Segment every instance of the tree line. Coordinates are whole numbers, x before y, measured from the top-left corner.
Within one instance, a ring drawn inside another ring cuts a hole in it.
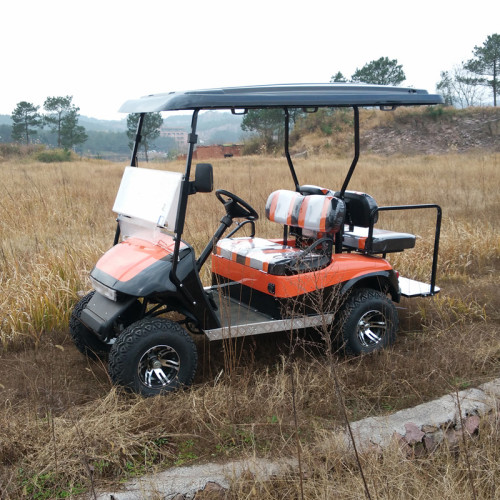
[[[56,97],[47,97],[43,105],[44,115],[39,112],[40,106],[35,105],[26,101],[19,102],[11,115],[12,123],[11,139],[15,142],[28,144],[33,141],[33,137],[38,133],[38,130],[47,127],[56,135],[58,148],[70,149],[85,142],[88,137],[86,133],[85,128],[78,124],[79,110],[72,102],[72,96],[58,96]]]
[[[449,70],[441,72],[441,79],[436,86],[437,91],[443,95],[446,104],[457,107],[475,106],[483,103],[486,90],[492,92],[493,106],[497,106],[497,97],[500,92],[499,76],[500,62],[500,34],[492,34],[479,46],[474,46],[472,58]],[[11,141],[29,144],[39,130],[48,127],[57,140],[57,146],[67,149],[71,149],[86,142],[90,138],[83,127],[78,125],[79,109],[72,102],[72,95],[63,97],[48,97],[43,104],[44,114],[39,113],[40,107],[25,101],[18,103],[11,116],[12,122]],[[382,85],[400,85],[407,79],[402,66],[396,59],[382,57],[367,63],[362,68],[357,68],[350,78],[345,77],[341,71],[337,71],[329,80],[333,83],[362,83]],[[283,133],[282,110],[266,109],[264,110],[249,110],[242,120],[241,130],[256,132],[268,147]],[[158,139],[163,121],[160,113],[146,114],[141,143],[146,159],[154,141]],[[130,114],[127,120],[127,138],[131,149],[139,114]],[[291,117],[292,124],[301,115],[300,111],[294,111]]]

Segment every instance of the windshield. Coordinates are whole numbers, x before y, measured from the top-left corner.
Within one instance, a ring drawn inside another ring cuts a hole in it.
[[[156,240],[159,233],[164,229],[173,232],[175,229],[181,184],[183,177],[181,173],[133,167],[126,167],[121,182],[112,210],[118,214],[123,237],[134,236],[152,241]]]

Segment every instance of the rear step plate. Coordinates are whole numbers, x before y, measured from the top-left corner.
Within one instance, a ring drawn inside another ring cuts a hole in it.
[[[401,291],[401,295],[405,297],[420,297],[431,296],[436,294],[440,291],[439,287],[435,286],[432,294],[431,291],[431,286],[430,284],[402,277],[399,277],[399,284]]]

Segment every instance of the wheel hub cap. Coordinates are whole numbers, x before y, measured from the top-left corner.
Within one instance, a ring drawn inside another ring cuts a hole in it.
[[[380,343],[386,332],[387,328],[387,321],[382,311],[372,310],[365,313],[359,320],[357,328],[357,333],[358,339],[363,346],[372,346]]]
[[[139,362],[138,369],[138,375],[142,384],[149,388],[160,388],[171,384],[177,377],[180,367],[180,359],[178,354],[172,347],[165,345],[159,345],[151,348],[144,353]]]

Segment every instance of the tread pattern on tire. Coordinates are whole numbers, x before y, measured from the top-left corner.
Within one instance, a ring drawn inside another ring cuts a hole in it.
[[[349,340],[349,336],[353,333],[345,330],[351,314],[369,300],[376,299],[382,301],[387,310],[392,312],[392,328],[387,334],[383,347],[394,343],[399,321],[398,315],[391,300],[381,291],[369,288],[360,288],[353,291],[344,304],[339,319],[339,327],[345,351],[349,354],[356,355],[362,353],[358,350],[353,348]]]
[[[188,332],[175,322],[162,318],[151,317],[140,320],[124,330],[112,346],[109,358],[108,372],[114,384],[122,386],[129,390],[148,396],[170,391],[191,385],[196,372],[198,356],[196,346]],[[165,342],[169,342],[179,343],[176,350],[180,350],[181,360],[180,376],[176,383],[159,391],[138,385],[133,373],[138,368],[135,366],[131,367],[131,358],[139,357],[140,353],[134,354],[134,349],[140,349],[140,343],[147,343],[148,338],[156,334],[161,331],[165,337]]]

